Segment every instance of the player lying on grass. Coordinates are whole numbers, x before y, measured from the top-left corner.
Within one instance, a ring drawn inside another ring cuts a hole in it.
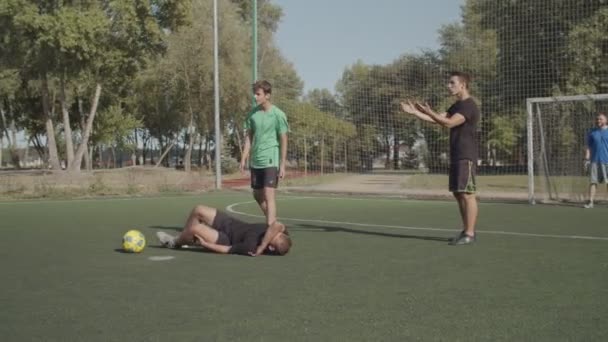
[[[265,224],[243,222],[226,214],[214,208],[198,205],[191,212],[183,230],[179,236],[173,236],[163,232],[156,232],[162,245],[169,248],[179,248],[185,245],[199,245],[213,252],[224,254],[235,254],[255,256],[262,254],[284,255],[288,253],[292,243],[285,226],[277,221],[269,226]]]

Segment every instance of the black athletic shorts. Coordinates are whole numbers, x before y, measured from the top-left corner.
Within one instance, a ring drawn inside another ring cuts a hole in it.
[[[251,176],[251,189],[262,189],[266,187],[271,188],[277,188],[278,184],[278,169],[275,167],[270,167],[268,168],[263,168],[259,169],[253,168],[250,170]]]
[[[232,232],[231,229],[235,224],[236,220],[225,213],[218,210],[215,217],[211,227],[212,228],[218,231],[218,240],[215,242],[220,245],[231,246],[231,241],[230,237]]]
[[[476,193],[476,185],[475,181],[476,171],[476,166],[474,162],[470,160],[465,159],[451,162],[450,166],[449,175],[449,191],[455,193]]]

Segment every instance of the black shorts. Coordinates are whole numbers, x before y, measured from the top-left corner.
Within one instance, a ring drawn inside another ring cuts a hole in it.
[[[476,185],[475,181],[476,171],[476,166],[474,162],[470,160],[461,160],[455,161],[450,164],[449,175],[449,191],[455,193],[476,193]]]
[[[231,227],[233,227],[236,222],[236,220],[225,213],[218,210],[215,217],[211,227],[212,228],[218,231],[218,240],[215,242],[220,245],[231,246]]]
[[[275,167],[265,168],[259,169],[253,168],[250,170],[251,176],[251,189],[262,189],[266,187],[271,188],[277,188],[278,184],[278,169]]]

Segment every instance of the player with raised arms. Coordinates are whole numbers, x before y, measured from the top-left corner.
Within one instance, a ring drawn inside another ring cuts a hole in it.
[[[477,125],[480,119],[480,112],[477,105],[470,94],[471,77],[467,74],[462,72],[450,72],[448,84],[448,88],[452,96],[456,97],[456,102],[444,113],[437,113],[427,104],[415,103],[410,100],[401,103],[402,110],[417,117],[418,119],[449,128],[450,136],[449,191],[453,193],[459,208],[463,226],[463,230],[456,237],[451,240],[450,244],[455,245],[473,244],[476,240],[475,230],[478,213],[478,206],[476,196],[476,185],[475,180],[478,151],[476,135]]]

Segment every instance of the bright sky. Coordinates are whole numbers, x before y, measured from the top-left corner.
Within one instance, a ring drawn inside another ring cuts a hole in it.
[[[367,64],[384,64],[389,63],[405,53],[419,52],[424,49],[438,48],[437,32],[441,25],[460,20],[460,7],[465,0],[295,0],[273,0],[283,8],[284,16],[277,34],[278,46],[286,57],[294,64],[299,75],[304,81],[305,91],[316,88],[327,88],[333,91],[345,68],[360,59]]]

